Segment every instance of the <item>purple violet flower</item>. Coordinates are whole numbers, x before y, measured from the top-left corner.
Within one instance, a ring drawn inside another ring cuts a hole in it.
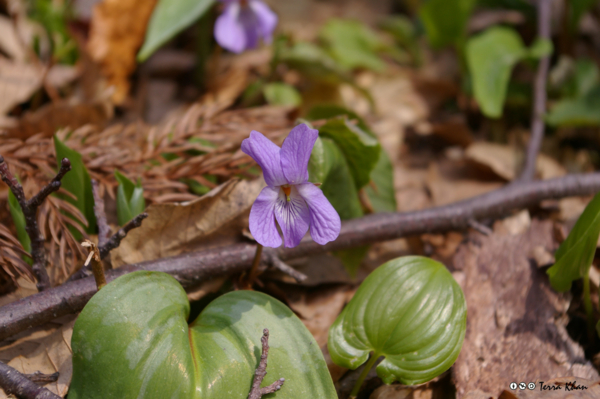
[[[277,24],[278,18],[276,14],[272,12],[266,4],[259,0],[219,0],[225,4],[224,12],[217,18],[214,31],[215,38],[219,45],[228,50],[235,53],[240,53],[247,49],[256,48],[260,38],[266,43],[270,43],[272,39],[272,34]]]
[[[301,124],[292,129],[281,148],[274,144],[262,134],[253,130],[248,139],[243,140],[241,150],[252,157],[263,170],[264,178],[268,186],[263,189],[253,204],[250,214],[250,230],[257,242],[266,247],[279,247],[282,241],[275,223],[275,219],[283,232],[285,247],[296,247],[310,227],[312,239],[322,245],[334,240],[338,237],[341,226],[340,217],[323,193],[315,184],[308,182],[308,164],[312,149],[318,137],[318,130],[309,128],[306,124]]]

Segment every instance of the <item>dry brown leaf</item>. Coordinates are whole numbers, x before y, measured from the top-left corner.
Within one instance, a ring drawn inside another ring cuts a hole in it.
[[[23,43],[18,36],[15,26],[12,19],[0,14],[0,49],[12,59],[18,62],[25,62],[27,53],[23,47]]]
[[[496,397],[515,380],[528,382],[560,376],[574,375],[581,378],[598,379],[598,373],[585,358],[583,349],[570,338],[566,330],[566,312],[570,304],[565,296],[552,290],[545,272],[530,262],[530,255],[535,247],[542,246],[547,249],[554,249],[557,244],[554,240],[552,222],[533,220],[529,229],[522,234],[514,235],[497,230],[490,237],[472,232],[471,241],[460,247],[453,263],[456,268],[464,273],[464,291],[468,309],[466,337],[459,357],[454,366],[453,377],[459,398],[472,391],[481,390],[491,393]]]
[[[131,231],[118,248],[111,252],[114,267],[171,256],[190,251],[235,242],[241,235],[242,229],[248,226],[247,215],[252,204],[265,184],[261,179],[251,181],[232,179],[194,201],[186,204],[153,204],[147,208],[148,217],[144,221],[141,227]]]
[[[129,92],[130,84],[128,79],[130,75],[136,68],[136,54],[144,39],[147,24],[157,0],[138,1],[134,0],[103,0],[102,2],[94,6],[90,29],[90,37],[87,46],[88,51],[93,60],[100,64],[104,75],[108,79],[108,84],[116,87],[112,97],[115,104],[122,104]]]
[[[369,399],[430,399],[434,398],[434,390],[427,387],[412,388],[401,385],[383,385],[378,388],[370,395]]]
[[[72,360],[71,339],[75,319],[72,315],[65,324],[54,329],[50,334],[48,330],[37,330],[30,335],[15,342],[7,347],[0,349],[0,359],[6,361],[8,357],[14,356],[7,364],[24,374],[32,374],[38,371],[45,374],[52,374],[59,371],[58,381],[44,385],[50,391],[62,397],[66,396],[72,375]],[[0,390],[0,399],[7,398]]]
[[[343,308],[352,297],[355,291],[347,286],[336,286],[329,288],[320,288],[315,292],[304,290],[300,291],[297,295],[288,295],[288,305],[297,313],[304,324],[314,337],[320,347],[323,347],[327,342],[329,329]]]
[[[462,200],[486,193],[499,188],[504,184],[497,182],[485,182],[477,180],[459,179],[447,179],[442,176],[436,164],[431,164],[427,181],[427,185],[431,194],[433,204],[437,206],[444,205]]]
[[[481,166],[487,167],[500,177],[509,181],[514,180],[521,166],[521,161],[515,149],[509,146],[495,143],[481,142],[470,144],[465,153],[466,157]],[[566,170],[556,161],[550,157],[543,154],[539,154],[536,165],[536,173],[543,179],[547,179],[562,176],[566,174]]]
[[[42,71],[35,66],[20,62],[14,62],[0,56],[0,115],[4,114],[11,110],[14,106],[29,99],[41,86],[42,82]]]

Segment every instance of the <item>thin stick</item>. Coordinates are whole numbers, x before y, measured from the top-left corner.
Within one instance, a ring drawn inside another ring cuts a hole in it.
[[[263,336],[261,337],[262,349],[261,358],[258,366],[256,370],[251,390],[247,399],[261,399],[263,395],[273,393],[280,390],[286,379],[281,378],[270,385],[266,387],[260,388],[260,386],[266,374],[268,352],[269,348],[268,344],[269,330],[265,328],[263,331]]]
[[[262,255],[263,247],[260,243],[257,243],[256,250],[253,260],[251,268],[248,274],[248,276],[245,280],[244,285],[247,290],[251,288],[258,275],[258,269],[261,259]]]
[[[61,398],[45,388],[39,386],[28,379],[18,371],[4,363],[0,361],[0,385],[7,395],[12,394],[19,398],[26,399],[61,399]]]
[[[518,180],[524,182],[533,180],[536,170],[536,163],[545,129],[544,122],[544,117],[546,110],[546,97],[547,99],[546,86],[550,60],[550,56],[548,55],[540,59],[534,85],[534,103],[532,116],[531,135],[527,151],[527,155],[522,173]],[[538,0],[537,5],[538,15],[537,19],[538,27],[538,39],[543,40],[550,40],[551,8],[551,0]]]
[[[298,282],[302,282],[304,281],[309,277],[304,274],[298,271],[289,265],[284,262],[276,255],[274,251],[265,251],[267,256],[267,263],[273,268],[277,270],[294,278]]]
[[[344,222],[338,239],[322,246],[306,238],[295,248],[284,248],[274,251],[283,262],[290,259],[350,248],[397,238],[426,233],[439,233],[468,229],[470,220],[495,219],[509,215],[511,211],[531,207],[544,200],[595,194],[600,190],[600,173],[571,175],[559,178],[520,184],[512,184],[486,194],[445,206],[405,213],[378,213]],[[206,279],[243,272],[251,267],[256,248],[254,244],[237,244],[228,246],[187,253],[182,255],[124,266],[106,273],[107,281],[136,270],[162,271],[171,274],[185,287],[191,287]],[[85,278],[16,301],[0,308],[0,341],[30,327],[41,325],[55,318],[80,311],[97,290],[92,278]]]
[[[141,213],[120,229],[101,245],[98,246],[99,255],[101,260],[105,258],[110,252],[112,250],[118,247],[123,239],[127,236],[128,232],[135,228],[140,227],[144,219],[148,217],[148,213]],[[85,264],[67,280],[69,282],[78,280],[89,276],[92,269],[90,264]]]
[[[97,288],[98,291],[107,284],[105,276],[104,268],[101,261],[98,248],[94,243],[86,239],[81,245],[90,249],[88,257],[83,267],[87,267],[91,264],[92,269]]]
[[[9,187],[17,199],[20,205],[24,215],[26,224],[25,228],[31,242],[31,255],[33,260],[32,269],[33,273],[37,280],[37,287],[40,292],[50,288],[51,284],[46,269],[46,252],[44,246],[44,237],[39,228],[37,220],[37,209],[48,196],[59,189],[61,185],[61,180],[67,172],[71,170],[71,166],[70,161],[66,158],[62,159],[60,169],[56,176],[32,198],[28,201],[26,200],[23,188],[16,178],[12,175],[2,156],[0,156],[0,174],[2,179]]]

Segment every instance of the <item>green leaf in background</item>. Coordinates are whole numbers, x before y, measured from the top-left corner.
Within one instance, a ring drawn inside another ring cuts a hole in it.
[[[335,142],[343,154],[353,177],[356,188],[359,189],[368,184],[370,180],[370,174],[377,162],[381,151],[381,146],[373,136],[366,132],[343,116],[344,117],[335,118],[330,120],[319,128],[319,132],[320,136],[329,138]]]
[[[338,213],[341,219],[344,220],[361,217],[363,213],[357,190],[347,162],[343,154],[337,145],[331,139],[318,137],[316,145],[317,151],[313,151],[309,163],[309,181],[322,183],[321,189],[326,197]],[[317,177],[320,181],[314,181]]]
[[[71,164],[71,171],[65,174],[61,182],[61,187],[76,197],[75,199],[65,195],[65,200],[76,206],[86,218],[88,225],[84,226],[87,233],[92,234],[96,233],[96,218],[94,212],[94,202],[92,190],[91,179],[87,170],[82,160],[81,154],[76,151],[69,148],[56,136],[54,136],[54,142],[57,161],[57,167],[60,169],[62,158],[68,158]],[[69,229],[76,239],[81,239],[81,233],[74,228]]]
[[[382,71],[385,67],[385,62],[379,57],[378,53],[386,49],[386,44],[378,37],[376,33],[359,21],[335,19],[330,19],[321,30],[319,36],[324,43],[331,54],[339,63],[344,69],[349,70],[360,68],[369,69],[375,71]]]
[[[590,201],[570,232],[567,238],[561,245],[555,254],[555,264],[547,270],[552,287],[557,291],[561,292],[568,291],[571,287],[573,281],[580,279],[586,276],[592,263],[596,249],[597,242],[600,234],[600,192]]]
[[[333,399],[337,396],[321,351],[311,334],[287,306],[267,295],[252,291],[235,291],[221,296],[208,305],[191,325],[187,324],[190,308],[186,293],[176,280],[164,273],[139,271],[118,278],[93,296],[79,316],[75,324],[71,343],[73,351],[73,376],[68,399],[142,398],[149,399],[176,398],[180,399],[247,398],[255,370],[260,360],[262,331],[266,327],[270,330],[268,368],[263,387],[282,377],[286,380],[281,390],[269,396],[278,399],[304,398]]]
[[[583,96],[572,99],[565,99],[558,102],[552,107],[546,118],[547,124],[555,126],[600,126],[600,85],[596,85],[590,92]]]
[[[413,62],[418,66],[422,63],[421,51],[419,47],[417,30],[411,20],[407,17],[403,15],[393,15],[384,19],[379,25],[382,30],[392,35],[397,45],[406,50],[411,57]]]
[[[139,214],[145,211],[145,200],[143,194],[143,189],[139,180],[136,185],[129,179],[117,170],[115,170],[115,176],[119,184],[117,192],[117,209],[118,223],[122,226]]]
[[[466,303],[462,290],[445,266],[428,258],[416,256],[406,256],[389,261],[378,268],[365,279],[352,299],[337,318],[329,331],[328,348],[333,361],[343,367],[355,369],[366,362],[371,351],[373,360],[383,355],[386,359],[377,366],[377,374],[387,385],[397,380],[406,385],[413,385],[427,382],[451,367],[458,356],[462,346],[466,329]]]
[[[302,102],[302,99],[298,91],[292,86],[285,83],[279,82],[274,82],[268,84],[264,86],[263,91],[265,98],[269,104],[273,105],[292,106],[300,106]]]
[[[26,252],[31,253],[31,243],[30,238],[26,231],[26,226],[25,217],[21,207],[16,197],[12,192],[12,190],[8,190],[8,200],[9,210],[16,228],[17,232],[17,236],[19,241],[23,247]],[[32,264],[32,259],[28,257],[24,257],[24,260],[30,264]],[[20,181],[17,176],[17,180]]]
[[[311,43],[305,42],[298,42],[291,46],[287,47],[283,47],[278,50],[278,60],[292,69],[296,70],[311,80],[322,82],[333,85],[338,85],[342,83],[348,84],[363,96],[373,105],[373,99],[369,91],[357,85],[352,76],[348,73],[330,56],[321,48]]]
[[[419,15],[423,23],[428,38],[431,45],[438,48],[450,44],[457,44],[464,39],[468,20],[473,10],[476,0],[426,0],[419,11]]]
[[[529,48],[526,55],[528,58],[538,59],[551,54],[553,50],[553,45],[551,41],[547,39],[536,39]]]
[[[141,62],[145,60],[166,42],[191,25],[209,10],[211,6],[215,3],[215,0],[159,0],[155,7],[149,22],[145,38],[143,45],[138,54],[138,60]]]
[[[397,210],[397,206],[393,181],[393,166],[385,150],[382,149],[377,163],[371,172],[371,183],[367,185],[364,189],[371,204],[374,211],[377,212],[394,212]]]
[[[483,113],[488,117],[497,118],[501,116],[511,73],[514,65],[527,56],[527,50],[518,34],[512,28],[498,27],[492,27],[481,34],[469,39],[466,45],[466,56],[473,83],[475,97],[480,106]]]
[[[314,121],[315,120],[328,119],[337,117],[342,116],[347,116],[349,120],[357,120],[357,126],[361,128],[365,132],[375,138],[376,136],[370,129],[363,119],[354,112],[343,107],[336,105],[327,104],[323,104],[312,107],[308,113],[306,119]]]
[[[574,73],[572,81],[574,97],[581,97],[586,95],[592,91],[599,83],[600,72],[597,63],[589,59],[578,59],[575,63]]]

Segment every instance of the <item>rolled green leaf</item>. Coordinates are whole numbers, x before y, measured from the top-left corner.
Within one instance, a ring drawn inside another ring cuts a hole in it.
[[[462,290],[445,266],[433,260],[418,256],[408,256],[395,259],[382,265],[367,277],[330,329],[328,347],[333,361],[340,366],[355,369],[367,361],[371,352],[374,358],[386,357],[376,368],[378,376],[387,384],[397,380],[406,385],[413,385],[427,382],[450,368],[457,358],[463,344],[466,328],[466,303]]]

